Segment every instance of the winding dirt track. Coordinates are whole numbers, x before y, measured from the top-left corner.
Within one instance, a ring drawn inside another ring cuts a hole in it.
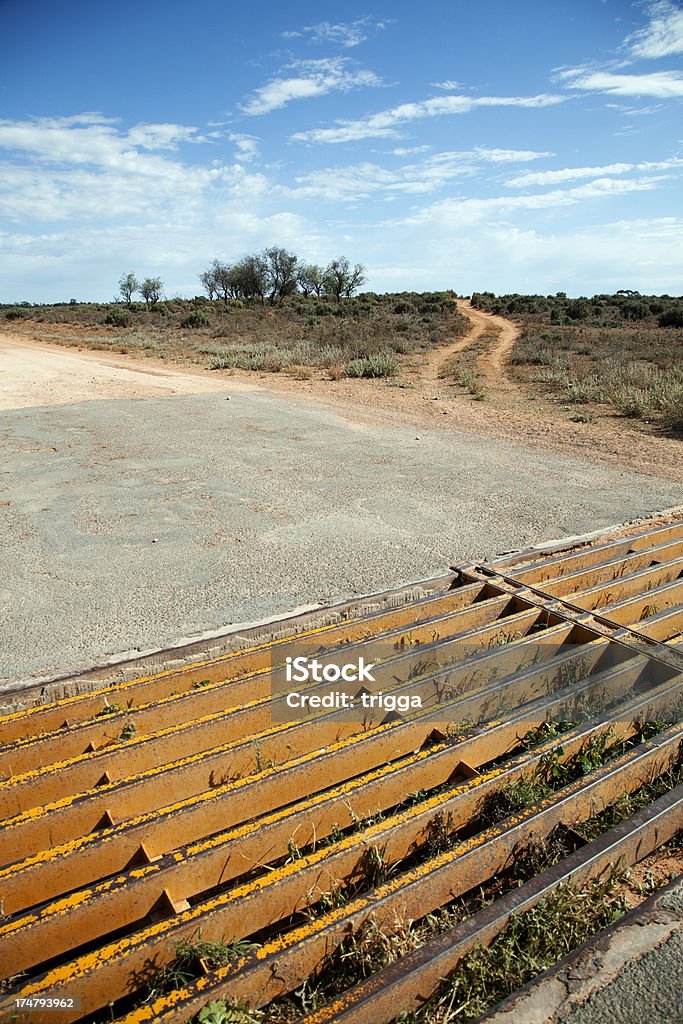
[[[507,364],[514,345],[520,333],[518,327],[502,317],[484,312],[472,306],[470,300],[456,299],[459,312],[469,319],[471,327],[467,333],[447,347],[437,349],[427,355],[420,367],[420,376],[424,383],[438,381],[443,370],[453,358],[475,344],[480,337],[486,333],[492,334],[496,340],[477,358],[477,367],[486,385],[487,391],[502,394],[510,394],[518,392],[518,385],[507,375]]]
[[[468,348],[474,343],[489,326],[490,318],[487,314],[481,313],[472,307],[469,300],[457,299],[458,310],[470,320],[470,329],[466,334],[447,346],[435,349],[426,355],[420,365],[420,375],[423,381],[432,381],[439,380],[441,372],[454,356]]]
[[[485,313],[472,307],[463,301],[460,305],[461,312],[468,316],[473,325],[481,323],[481,332],[490,327],[496,334],[495,341],[489,350],[483,353],[477,360],[478,367],[484,378],[489,390],[511,393],[520,391],[515,382],[508,376],[507,365],[515,343],[520,333],[519,328],[509,321],[499,316]]]

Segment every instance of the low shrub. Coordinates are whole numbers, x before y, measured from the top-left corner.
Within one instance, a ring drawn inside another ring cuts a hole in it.
[[[113,307],[108,313],[102,322],[109,326],[122,328],[129,327],[132,322],[132,316],[129,311],[118,307]]]
[[[354,359],[345,366],[345,376],[353,378],[382,378],[393,377],[398,373],[399,365],[394,354],[387,351],[382,351],[378,353],[369,355],[365,357]]]
[[[185,328],[198,329],[204,328],[210,326],[211,320],[208,314],[202,310],[196,309],[181,321],[181,326]]]

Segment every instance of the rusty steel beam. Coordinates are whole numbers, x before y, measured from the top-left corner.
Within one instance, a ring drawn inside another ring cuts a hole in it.
[[[595,611],[630,596],[637,595],[668,582],[678,579],[683,575],[683,556],[673,560],[639,566],[629,565],[625,560],[581,571],[540,585],[496,572],[488,566],[473,568],[471,575],[481,581],[488,578],[493,585],[506,585],[509,593],[529,598],[532,594],[550,607],[554,607],[553,601],[580,607],[585,611]],[[645,559],[642,555],[632,555],[633,559]]]
[[[534,556],[532,552],[527,559],[520,561],[514,557],[494,560],[488,564],[496,571],[500,568],[529,584],[538,584],[564,576],[576,571],[624,558],[633,553],[647,553],[653,549],[660,548],[683,539],[683,521],[638,534],[614,539],[600,544],[587,545],[548,557],[539,552]]]
[[[82,837],[105,824],[123,821],[170,804],[176,807],[193,796],[203,801],[201,794],[228,778],[231,783],[258,770],[259,765],[285,753],[286,759],[309,755],[321,747],[366,730],[357,722],[344,727],[338,712],[332,712],[322,719],[275,726],[244,740],[112,783],[106,783],[89,792],[75,795],[4,821],[0,834],[0,864],[16,861],[16,850],[21,849],[26,857],[58,844],[67,844],[69,850]],[[510,680],[510,701],[518,705],[535,696],[580,680],[582,673],[589,673],[606,653],[607,642],[599,641],[564,653],[545,667],[543,655],[552,658],[553,650],[540,648],[537,665],[533,656],[528,672],[522,672]],[[486,688],[487,674],[479,670],[489,660],[485,657],[475,667],[447,677],[451,693],[446,693],[443,712],[451,722],[482,718],[490,706],[494,710],[500,706],[502,678]],[[499,664],[502,656],[511,652],[502,649],[490,655],[491,663]],[[412,682],[397,686],[396,692],[415,689],[416,684]],[[434,712],[427,707],[425,717]],[[434,717],[444,720],[440,712]]]
[[[622,559],[618,559],[551,580],[546,580],[540,588],[537,584],[533,586],[550,596],[561,597],[603,586],[613,587],[632,578],[648,578],[647,573],[652,574],[652,578],[664,578],[667,571],[672,572],[668,579],[673,579],[680,575],[683,564],[683,540],[663,547],[631,554]],[[523,578],[515,577],[524,586],[531,585]]]
[[[355,821],[400,804],[407,792],[432,790],[456,779],[463,761],[474,767],[503,754],[513,741],[515,725],[506,724],[458,743],[446,742],[411,755],[324,792],[235,830],[213,834],[209,840],[184,846],[164,858],[91,888],[0,926],[0,972],[17,973],[60,953],[141,919],[170,892],[174,902],[186,900],[259,866],[285,856],[292,836],[303,847],[329,836],[333,827],[346,828]],[[652,706],[653,694],[634,699],[607,718],[573,730],[562,737],[560,759],[566,760],[585,744],[587,736],[610,735],[614,740],[631,735]],[[533,754],[524,754],[504,777],[506,784],[527,771],[561,742],[555,739]],[[325,770],[313,762],[308,765],[308,780],[312,791],[329,783]],[[672,694],[681,695],[681,683],[660,688],[659,699],[663,705]],[[74,865],[60,859],[58,865],[75,888]],[[0,882],[5,913],[12,912],[12,900]],[[284,767],[278,777],[283,788],[287,781]],[[41,885],[42,898],[50,896]]]
[[[403,626],[408,627],[421,622],[423,618],[467,607],[489,591],[488,584],[477,582],[471,585],[374,614],[289,635],[216,658],[198,662],[186,667],[170,669],[64,699],[0,717],[0,743],[7,743],[43,732],[58,730],[67,722],[81,721],[95,716],[106,707],[107,702],[135,706],[141,700],[145,703],[161,700],[173,693],[191,691],[195,684],[207,679],[214,683],[225,683],[246,674],[267,670],[277,656],[279,649],[291,643],[293,639],[323,644],[357,642],[374,631],[383,632]]]
[[[642,630],[642,623],[653,616],[665,611],[683,610],[683,579],[679,578],[637,594],[615,602],[611,602],[601,607],[601,617],[608,619],[615,624],[637,626],[638,630]]]
[[[372,918],[388,934],[401,922],[416,920],[512,866],[521,848],[546,836],[560,823],[576,825],[626,792],[634,792],[643,782],[667,769],[678,753],[681,733],[680,727],[645,743],[631,753],[568,786],[548,800],[466,840],[345,905],[264,944],[255,954],[240,959],[121,1017],[117,1024],[181,1024],[212,999],[229,997],[259,1007],[299,986],[348,935]],[[60,967],[18,990],[30,995],[41,991],[86,992],[85,1008],[91,1012],[105,1004],[112,993],[121,994],[133,974],[111,968],[116,957],[125,962],[125,941]],[[209,926],[209,909],[206,905],[203,912],[197,907],[147,933],[147,957],[172,957],[172,942],[183,933],[185,924],[202,928],[203,939],[251,933],[237,920],[229,928],[223,920]],[[250,918],[258,881],[231,894],[255,929],[262,918]],[[283,890],[296,872],[282,869],[273,898],[278,902]],[[321,893],[336,883],[333,875],[322,870],[317,887]],[[368,845],[383,833],[380,825],[368,830]],[[297,903],[290,900],[281,904],[289,915]],[[39,1016],[35,1024],[43,1024],[48,1018]],[[77,1018],[66,1016],[67,1023]]]
[[[667,633],[661,629],[663,617],[659,629],[651,628],[652,636],[634,624],[619,626],[598,610],[591,611],[569,599],[572,595],[554,598],[543,591],[530,587],[521,587],[513,577],[490,577],[501,589],[507,588],[510,593],[515,593],[530,603],[535,602],[537,607],[546,609],[549,614],[592,628],[601,635],[610,637],[633,648],[643,650],[646,645],[652,654],[664,662],[679,670],[683,667],[683,658],[668,645],[655,638],[657,632]],[[670,572],[670,567],[643,570],[638,586],[632,585],[633,578],[626,578],[627,592],[646,590],[662,583],[661,575],[666,568],[664,583],[683,574],[683,558],[680,567],[675,573]],[[610,585],[606,598],[608,602],[624,596],[620,585]],[[666,613],[669,617],[669,629],[676,630],[678,620],[678,609],[672,609]],[[608,588],[600,587],[599,591],[604,594]],[[652,574],[658,574],[657,579]]]
[[[112,711],[116,704],[102,705],[103,714],[76,724],[67,729],[59,729],[13,743],[0,750],[0,772],[10,777],[75,757],[89,750],[111,745],[127,725],[134,724],[137,733],[159,732],[167,728],[174,728],[188,721],[216,714],[226,714],[244,704],[269,695],[272,679],[267,667],[228,682],[222,681],[128,709]],[[433,643],[436,634],[442,640],[491,626],[495,629],[506,609],[517,600],[504,593],[469,607],[402,628],[372,635],[344,645],[344,653],[361,654],[369,644],[397,644],[397,654],[402,650],[401,644],[408,639],[411,645],[428,645]],[[490,635],[485,632],[480,635],[484,641]]]
[[[0,782],[0,820],[19,815],[34,808],[64,799],[67,795],[92,790],[107,774],[109,783],[149,771],[158,773],[166,766],[173,766],[179,748],[184,751],[184,760],[239,740],[246,735],[263,733],[276,719],[277,709],[285,706],[285,696],[272,699],[262,696],[240,708],[194,720],[176,728],[162,730],[157,734],[139,737],[134,735],[126,741],[53,764],[51,772],[36,769]],[[366,687],[371,690],[395,690],[401,672],[406,683],[416,685],[420,676],[412,675],[428,661],[430,677],[441,666],[445,669],[459,662],[466,662],[476,645],[485,645],[500,632],[500,623],[448,639],[417,647],[378,664],[374,672],[375,682]],[[518,668],[518,652],[527,642],[526,634],[543,613],[533,609],[507,618],[505,629],[519,631],[524,635],[508,644],[494,647],[489,652],[482,647],[482,658],[489,656],[489,666],[511,664]],[[561,624],[528,637],[528,643],[537,658],[550,656],[552,643],[561,643],[571,632],[572,626]],[[343,733],[359,731],[364,725],[336,716],[326,716],[327,721],[335,720]],[[336,736],[332,725],[323,742],[333,742]],[[323,686],[311,686],[311,691],[320,690]],[[321,717],[318,721],[323,728],[326,724]]]
[[[683,557],[674,561],[645,567],[630,575],[616,577],[608,583],[602,583],[594,587],[579,589],[559,595],[552,595],[571,599],[572,603],[587,610],[598,611],[608,607],[629,597],[638,596],[668,583],[680,580],[683,575]]]
[[[638,631],[645,636],[661,642],[665,642],[670,646],[676,643],[680,643],[683,636],[683,609],[676,608],[652,615],[648,620],[639,624]]]
[[[395,1019],[398,1006],[404,1013],[418,1009],[433,995],[466,954],[476,947],[487,946],[506,928],[513,916],[522,915],[563,886],[577,887],[608,872],[629,867],[642,860],[674,837],[683,825],[683,786],[678,786],[598,838],[480,911],[434,938],[323,1006],[299,1018],[298,1024],[386,1024]]]

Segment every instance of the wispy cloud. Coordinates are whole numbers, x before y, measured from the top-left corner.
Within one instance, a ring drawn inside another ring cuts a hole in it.
[[[446,81],[430,83],[433,88],[437,88],[442,89],[448,91],[452,91],[457,89],[461,89],[464,87],[462,83],[454,80],[444,80]]]
[[[426,144],[424,145],[418,145],[410,147],[396,147],[391,150],[392,155],[400,157],[429,151],[432,147]]]
[[[651,191],[659,185],[660,179],[650,176],[639,179],[623,180],[609,177],[597,178],[584,184],[567,189],[558,189],[548,192],[517,196],[498,196],[483,198],[449,198],[438,201],[414,214],[395,220],[394,224],[409,224],[415,226],[433,226],[440,230],[467,227],[496,215],[511,213],[517,210],[539,210],[565,207],[596,199],[612,198],[634,192]]]
[[[535,96],[505,97],[486,96],[476,98],[459,95],[434,97],[423,101],[407,103],[365,117],[355,121],[339,121],[336,127],[298,132],[292,136],[292,140],[320,143],[339,143],[359,140],[372,137],[396,137],[401,126],[412,121],[440,116],[463,114],[480,107],[513,107],[540,108],[564,102],[565,97],[549,94],[543,94]]]
[[[357,88],[382,85],[382,80],[373,72],[356,66],[347,57],[315,60],[298,61],[288,65],[283,70],[291,74],[282,74],[259,88],[241,106],[242,113],[252,116],[259,116],[281,108],[293,101],[321,96],[334,91],[346,92]]]
[[[627,96],[651,96],[664,99],[683,96],[683,74],[675,71],[667,71],[638,74],[619,74],[607,71],[592,71],[585,68],[575,68],[562,71],[559,76],[568,88],[606,93],[610,95]]]
[[[214,160],[207,163],[192,163],[176,158],[174,153],[180,142],[197,142],[203,138],[198,129],[190,126],[162,124],[139,124],[125,132],[110,119],[94,113],[66,118],[43,118],[25,121],[0,120],[0,147],[13,156],[0,164],[0,212],[15,221],[44,219],[48,223],[74,217],[108,219],[120,216],[135,216],[156,210],[171,209],[180,216],[194,209],[201,198],[217,189],[227,201],[253,199],[268,189],[267,181],[262,174],[248,174],[240,164],[227,164]]]
[[[634,59],[655,59],[683,53],[683,9],[678,5],[665,0],[648,5],[651,19],[648,25],[630,35],[625,41],[625,46]]]
[[[642,28],[627,36],[620,48],[626,59],[599,64],[595,62],[557,69],[555,80],[561,82],[566,88],[621,97],[652,97],[659,100],[683,98],[683,73],[671,69],[642,73],[630,70],[637,61],[652,60],[683,53],[683,8],[670,0],[655,0],[645,6],[650,16],[649,22]],[[659,109],[661,105],[651,105],[624,111],[629,114],[650,114]]]
[[[474,174],[485,163],[527,162],[552,155],[544,152],[497,149],[479,147],[469,151],[443,152],[391,170],[372,162],[326,168],[296,178],[297,188],[286,191],[293,196],[319,196],[328,200],[359,200],[380,192],[393,196],[401,194],[424,194],[437,191],[455,178]]]
[[[306,38],[314,44],[322,44],[329,43],[346,48],[352,48],[364,42],[370,34],[385,29],[387,22],[375,21],[368,17],[364,17],[350,22],[340,22],[334,23],[327,21],[305,26],[300,30],[283,32],[283,38]]]
[[[35,157],[50,160],[60,159],[72,164],[86,163],[117,166],[126,161],[137,161],[140,166],[155,166],[155,158],[139,151],[176,151],[181,143],[207,141],[197,128],[174,124],[140,124],[125,132],[118,130],[116,119],[90,112],[69,117],[36,118],[24,121],[0,119],[0,148],[29,152]]]
[[[663,109],[664,104],[660,103],[652,104],[644,106],[632,106],[625,103],[606,103],[605,106],[618,111],[625,116],[630,117],[647,117]]]
[[[228,137],[235,145],[238,159],[246,162],[255,159],[259,153],[259,139],[254,136],[236,133],[231,133]]]
[[[513,187],[527,187],[559,184],[568,181],[624,174],[635,172],[639,173],[683,168],[683,157],[673,157],[664,161],[632,163],[615,163],[608,165],[564,168],[560,169],[525,173],[507,181],[507,185]]]

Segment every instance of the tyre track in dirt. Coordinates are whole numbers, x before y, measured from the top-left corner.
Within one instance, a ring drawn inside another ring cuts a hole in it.
[[[487,317],[484,313],[476,317],[471,314],[472,310],[469,300],[457,299],[458,310],[470,321],[470,327],[467,333],[447,346],[438,348],[426,354],[420,367],[420,376],[424,382],[441,380],[441,375],[444,369],[455,355],[461,353],[473,345],[485,330],[487,326]]]
[[[495,341],[476,358],[477,370],[483,379],[488,393],[494,392],[498,395],[516,395],[520,389],[507,373],[507,366],[512,350],[520,332],[519,328],[509,320],[497,315],[486,313],[473,307],[469,299],[456,299],[459,312],[469,320],[470,328],[465,335],[444,348],[439,348],[426,355],[420,369],[420,379],[425,384],[440,380],[444,371],[453,358],[471,348],[484,334],[492,333]]]
[[[497,315],[485,313],[472,307],[469,301],[460,300],[459,307],[462,312],[469,317],[472,324],[480,324],[480,334],[492,327],[497,337],[491,348],[480,355],[477,360],[477,366],[485,381],[488,390],[508,394],[517,393],[519,389],[514,381],[507,373],[507,368],[512,351],[520,333],[519,328],[508,320]]]

